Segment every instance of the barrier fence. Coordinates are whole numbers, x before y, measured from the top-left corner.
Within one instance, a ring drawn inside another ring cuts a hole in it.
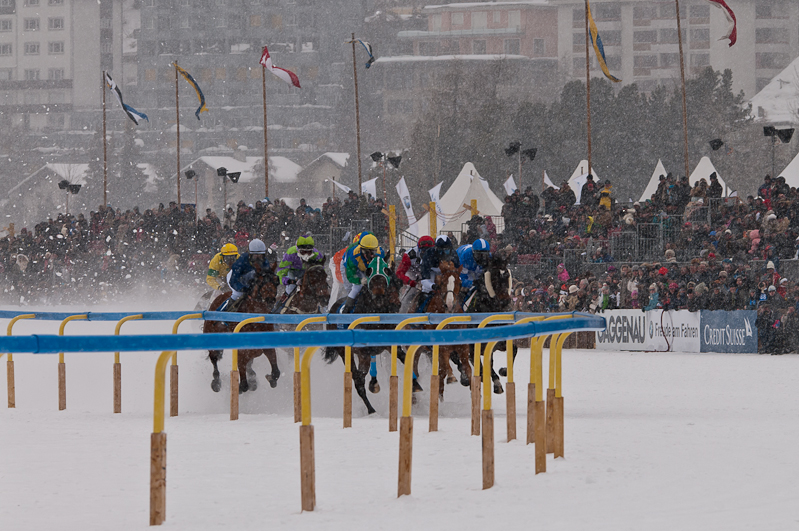
[[[59,353],[59,372],[64,363],[63,352],[115,352],[115,376],[120,352],[161,351],[155,370],[153,424],[151,451],[150,525],[160,525],[166,519],[166,435],[164,431],[166,366],[172,358],[176,383],[177,350],[200,350],[235,349],[230,389],[238,389],[237,348],[292,348],[295,353],[295,404],[300,403],[300,435],[301,500],[303,510],[313,510],[316,504],[313,426],[311,422],[311,359],[321,346],[345,347],[345,427],[351,424],[351,348],[410,345],[406,355],[402,415],[400,422],[400,447],[397,496],[411,493],[412,445],[411,388],[413,360],[420,345],[433,345],[435,358],[441,345],[474,344],[475,377],[472,384],[472,434],[482,434],[483,489],[494,485],[494,434],[490,369],[494,345],[505,340],[508,357],[508,381],[512,384],[512,340],[531,337],[531,377],[528,392],[528,441],[536,444],[536,473],[545,471],[545,453],[554,453],[555,457],[563,456],[563,399],[561,389],[561,361],[563,342],[570,333],[577,331],[601,331],[605,329],[605,318],[587,314],[536,315],[527,313],[449,315],[445,314],[395,314],[372,316],[334,314],[325,316],[232,314],[216,312],[155,312],[134,314],[102,313],[69,314],[48,312],[34,313],[0,312],[0,318],[11,318],[7,337],[0,337],[0,351],[7,352],[43,354]],[[121,336],[119,332],[122,324],[133,319],[174,319],[173,334]],[[179,324],[186,319],[200,319],[239,322],[233,334],[177,334]],[[276,334],[239,331],[251,322],[296,325],[299,330],[311,323],[347,325],[347,330],[300,331]],[[65,324],[76,319],[95,321],[117,321],[115,335],[64,336]],[[61,320],[59,335],[11,336],[13,322],[23,319]],[[545,339],[552,336],[546,418],[543,413],[543,386],[541,352]],[[355,328],[367,320],[371,322],[398,324],[397,330],[372,330]],[[479,410],[481,349],[483,353],[483,407],[475,419],[475,399]],[[437,398],[431,395],[430,430],[437,426]],[[238,417],[238,394],[231,392],[231,421]],[[411,323],[437,326],[434,330],[402,330]],[[443,328],[452,322],[478,324],[477,328]],[[515,414],[513,425],[508,420],[508,440],[515,438]],[[396,351],[392,348],[392,377],[396,377]],[[296,373],[299,365],[299,400]],[[515,411],[515,403],[507,409]],[[434,362],[434,374],[439,365]]]

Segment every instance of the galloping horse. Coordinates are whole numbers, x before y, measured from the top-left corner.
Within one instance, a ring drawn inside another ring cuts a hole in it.
[[[330,290],[327,280],[327,272],[325,268],[325,260],[323,257],[321,261],[309,262],[310,267],[305,271],[300,282],[294,292],[288,299],[280,312],[282,314],[305,314],[326,313],[327,309],[327,304],[330,297]]]
[[[367,272],[368,278],[366,289],[362,289],[353,310],[353,314],[377,314],[398,313],[401,303],[399,295],[401,283],[383,259],[378,257],[371,261]],[[352,365],[353,382],[357,392],[366,406],[369,414],[376,412],[366,396],[365,379],[370,367],[371,357],[380,353],[386,348],[380,347],[352,348],[352,356],[358,360],[357,367],[354,358]],[[328,347],[325,351],[324,358],[328,363],[332,363],[339,357],[344,360],[346,350],[342,347]],[[369,329],[393,329],[392,325],[369,324]],[[379,389],[376,378],[372,377],[370,384],[370,391],[378,393]],[[331,307],[331,313],[337,312],[345,300],[341,299]],[[400,348],[399,357],[404,360],[405,351]],[[328,325],[328,329],[336,329],[336,325]]]
[[[274,265],[267,270],[263,270],[254,280],[251,288],[239,305],[234,311],[241,313],[254,313],[269,314],[274,305],[276,297],[278,281],[277,277],[274,273]],[[252,349],[240,350],[238,354],[238,369],[241,376],[239,388],[240,393],[257,389],[257,377],[250,365],[251,361],[262,354],[266,356],[271,365],[272,372],[266,378],[272,388],[276,387],[280,375],[275,350],[271,349]],[[216,333],[233,332],[237,322],[205,321],[203,327],[203,333]],[[222,357],[222,350],[209,350],[209,356],[214,368],[211,386],[214,392],[218,392],[221,387],[220,377],[217,363]],[[242,331],[251,332],[274,332],[274,324],[254,323],[245,326]],[[229,296],[230,292],[219,295],[209,307],[216,310]]]

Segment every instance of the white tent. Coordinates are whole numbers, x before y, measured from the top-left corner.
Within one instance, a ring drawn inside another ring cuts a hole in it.
[[[446,222],[442,230],[445,231],[460,231],[463,224],[468,222],[471,218],[471,212],[469,208],[472,200],[476,200],[477,210],[480,216],[501,216],[501,205],[499,209],[491,200],[478,175],[471,182],[468,189],[464,193],[462,192],[463,201],[457,211],[461,214],[453,216],[451,214],[446,216]]]
[[[661,160],[659,159],[655,169],[639,201],[642,202],[652,198],[653,195],[657,190],[660,180],[660,176],[666,176],[667,173]]]
[[[799,118],[796,111],[799,106],[799,65],[799,58],[795,58],[782,72],[777,75],[759,92],[750,100],[752,111],[756,121],[778,125],[797,125]]]
[[[799,187],[799,154],[789,164],[778,176],[784,177],[787,185],[790,187]]]
[[[718,173],[709,158],[705,156],[699,162],[689,178],[689,183],[691,187],[694,187],[703,177],[709,186],[710,184],[710,175],[715,172],[717,175],[718,181],[723,190],[722,197],[726,197],[731,190],[728,190],[725,182]]]
[[[568,182],[570,187],[574,193],[576,198],[576,204],[580,204],[582,186],[587,182],[588,168],[588,160],[582,160],[574,171]],[[599,184],[600,180],[598,175],[592,168],[590,173],[593,175],[594,183]]]

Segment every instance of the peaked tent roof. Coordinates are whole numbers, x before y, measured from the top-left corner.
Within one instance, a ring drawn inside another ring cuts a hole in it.
[[[753,114],[757,120],[777,124],[784,124],[799,125],[799,117],[795,111],[799,106],[799,70],[799,58],[796,58],[768,84],[750,100]]]
[[[662,175],[667,175],[665,168],[660,159],[659,159],[655,169],[644,191],[643,192],[639,201],[642,202],[652,198],[653,194],[656,192],[659,184],[659,177]]]
[[[460,231],[463,223],[468,222],[471,217],[471,211],[463,205],[469,205],[472,200],[476,200],[477,210],[481,216],[497,216],[501,215],[501,208],[497,208],[490,198],[478,174],[472,180],[467,190],[462,195],[463,200],[458,211],[461,214],[454,216],[448,216],[442,230],[445,231]]]
[[[784,177],[788,186],[793,187],[799,187],[799,156],[798,154],[778,176]]]
[[[576,203],[580,205],[581,195],[581,190],[586,181],[587,173],[586,168],[588,168],[588,160],[583,159],[576,168],[568,181],[570,187],[575,194],[576,198]],[[592,167],[590,172],[594,178],[594,182],[598,185],[600,178]]]
[[[726,184],[713,165],[708,156],[704,156],[699,162],[689,177],[689,183],[691,187],[695,186],[700,180],[704,178],[709,186],[710,182],[710,175],[715,172],[717,175],[719,184],[721,185],[724,191],[721,195],[724,197],[733,190],[727,190]]]

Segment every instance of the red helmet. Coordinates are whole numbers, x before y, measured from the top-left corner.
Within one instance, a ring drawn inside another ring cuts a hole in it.
[[[434,246],[435,242],[433,238],[429,236],[425,235],[427,236],[422,236],[418,241],[418,246],[420,249],[423,248],[429,248]]]

